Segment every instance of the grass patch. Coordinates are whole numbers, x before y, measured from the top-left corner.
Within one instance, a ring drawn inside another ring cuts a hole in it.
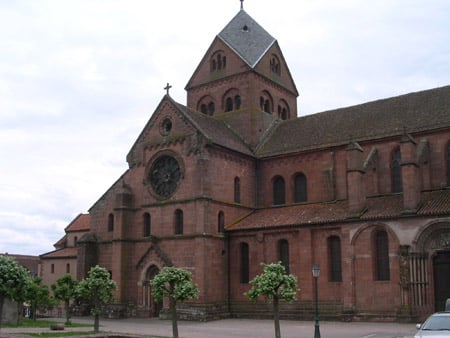
[[[91,335],[95,334],[94,331],[87,331],[79,332],[74,331],[70,332],[56,332],[36,333],[27,333],[27,335],[34,337],[58,337],[77,336],[84,336]]]
[[[48,328],[53,324],[57,324],[61,322],[50,321],[48,320],[40,320],[42,319],[36,320],[37,321],[27,318],[23,318],[20,325],[16,325],[8,324],[2,325],[2,327],[16,328],[20,327],[21,328]],[[65,327],[85,327],[94,326],[91,324],[87,324],[73,323],[69,324],[65,324]]]

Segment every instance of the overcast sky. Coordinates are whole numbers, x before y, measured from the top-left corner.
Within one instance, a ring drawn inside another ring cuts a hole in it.
[[[179,103],[186,104],[185,85],[215,37],[238,12],[241,4],[238,0],[174,0],[170,1],[104,0],[0,0],[0,252],[37,255],[53,250],[53,244],[64,235],[64,228],[80,213],[85,213],[127,168],[126,155],[165,93],[164,88],[168,81],[172,85],[171,96]],[[244,9],[278,41],[300,93],[298,100],[299,115],[303,115],[450,84],[450,1],[446,0],[245,0]]]

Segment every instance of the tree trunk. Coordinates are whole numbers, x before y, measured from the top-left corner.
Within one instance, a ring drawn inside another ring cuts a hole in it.
[[[177,338],[179,337],[178,334],[177,317],[176,306],[176,299],[175,301],[174,297],[170,296],[169,299],[169,306],[171,314],[172,320],[172,326],[173,334],[173,338]]]
[[[95,314],[94,317],[94,333],[98,333],[99,331],[99,314]]]
[[[274,296],[273,301],[274,322],[275,330],[275,337],[277,338],[281,338],[280,328],[279,317],[279,300],[278,296]]]
[[[3,310],[4,301],[5,297],[3,295],[1,296],[0,297],[0,329],[2,326]]]
[[[16,325],[19,326],[21,324],[21,320],[23,315],[23,303],[19,301],[17,303],[17,318]]]
[[[70,306],[69,301],[65,301],[65,307],[66,319],[66,323],[64,324],[68,324],[67,325],[71,323],[70,320],[71,319]]]

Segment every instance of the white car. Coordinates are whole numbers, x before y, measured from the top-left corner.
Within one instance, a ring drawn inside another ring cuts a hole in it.
[[[450,312],[449,311],[445,312],[438,312],[433,314],[422,324],[417,324],[418,331],[414,337],[415,338],[450,338]]]

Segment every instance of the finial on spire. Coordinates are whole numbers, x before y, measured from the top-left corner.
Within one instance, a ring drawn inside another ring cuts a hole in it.
[[[240,0],[241,3],[240,8],[242,11],[243,9],[243,4],[244,0]]]
[[[168,82],[165,88],[164,86],[165,91],[166,90],[168,96],[169,94],[170,87],[171,88],[173,87],[170,85],[169,84]]]

